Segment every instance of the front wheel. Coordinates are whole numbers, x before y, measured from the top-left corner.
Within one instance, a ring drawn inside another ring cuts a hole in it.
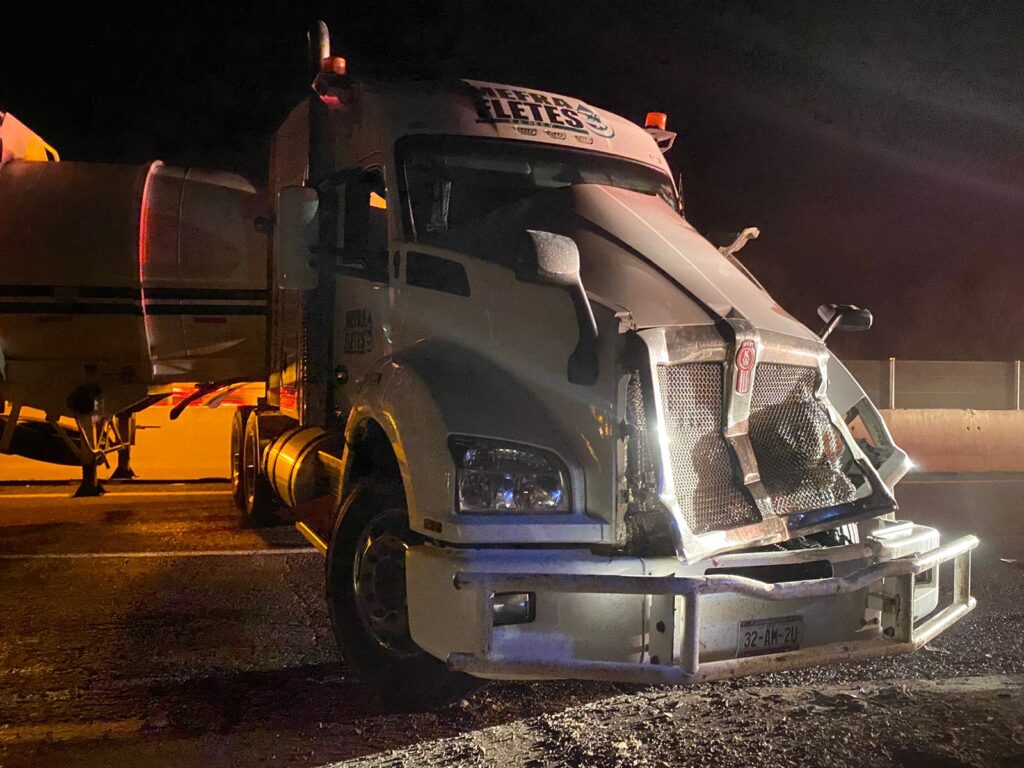
[[[389,704],[416,709],[436,708],[459,700],[481,685],[481,681],[468,675],[450,671],[443,662],[426,653],[416,645],[410,634],[406,590],[405,555],[415,536],[409,529],[404,494],[399,482],[359,485],[344,502],[328,548],[326,567],[328,607],[335,636],[348,667]]]

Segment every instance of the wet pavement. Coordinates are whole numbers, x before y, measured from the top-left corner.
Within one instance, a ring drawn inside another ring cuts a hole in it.
[[[975,559],[974,589],[980,608],[919,654],[838,667],[780,674],[682,689],[574,683],[492,684],[459,705],[433,713],[390,713],[349,676],[335,649],[322,599],[322,560],[288,525],[257,532],[240,529],[225,484],[117,486],[101,499],[69,500],[65,486],[0,486],[0,766],[89,766],[368,765],[634,766],[649,765],[804,765],[1019,766],[1024,759],[1024,477],[928,477],[901,484],[899,495],[906,517],[938,526],[948,536],[973,530],[984,539]]]

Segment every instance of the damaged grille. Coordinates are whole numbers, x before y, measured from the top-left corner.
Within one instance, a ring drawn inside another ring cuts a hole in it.
[[[844,444],[822,404],[815,397],[817,370],[763,362],[757,369],[752,394],[749,435],[765,489],[777,513],[783,515],[847,503],[855,498],[855,487],[842,471]],[[724,365],[710,362],[657,366],[657,382],[665,415],[671,472],[677,501],[690,529],[697,535],[761,521],[761,514],[740,482],[734,454],[722,435]],[[642,430],[646,425],[638,377],[632,377],[627,394],[632,423]],[[647,456],[632,456],[646,465]]]
[[[628,419],[633,437],[630,442],[628,454],[628,471],[633,486],[646,489],[656,489],[657,485],[655,465],[647,421],[642,380],[639,371],[632,371],[629,376],[626,394],[627,401]]]
[[[778,514],[784,515],[847,503],[855,498],[855,486],[842,471],[844,443],[822,404],[815,398],[816,370],[764,362],[757,369],[749,419],[749,434],[765,488]]]
[[[669,457],[676,498],[691,530],[697,534],[759,521],[761,517],[749,496],[737,482],[733,453],[722,435],[723,405],[723,365],[716,363],[691,363],[671,366],[658,365],[658,380],[665,417],[665,427],[669,441]]]

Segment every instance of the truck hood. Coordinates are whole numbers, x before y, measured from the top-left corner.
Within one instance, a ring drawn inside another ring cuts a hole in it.
[[[638,328],[713,324],[723,317],[742,318],[761,330],[817,341],[817,337],[785,311],[767,293],[725,257],[668,204],[656,196],[597,184],[579,184],[568,187],[546,190],[493,211],[483,219],[449,232],[432,234],[426,242],[514,266],[517,258],[513,245],[524,229],[547,230],[572,237],[580,248],[582,281],[592,298],[616,311],[627,310]]]
[[[766,292],[747,277],[666,203],[657,197],[619,188],[587,184],[572,187],[573,207],[578,214],[601,231],[605,238],[625,247],[675,285],[674,290],[681,291],[707,315],[706,323],[722,317],[743,317],[759,329],[816,341],[817,337],[780,307]],[[608,281],[601,275],[588,276],[584,254],[584,278],[588,288],[605,295],[595,284],[605,284],[610,291],[608,298],[630,310],[640,327],[669,324],[673,318],[666,317],[634,293],[623,295],[628,289],[628,280]],[[676,316],[674,324],[686,324],[691,311],[670,313]]]

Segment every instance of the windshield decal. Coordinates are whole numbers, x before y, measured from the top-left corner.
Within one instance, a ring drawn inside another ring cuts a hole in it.
[[[468,83],[474,91],[473,101],[477,114],[477,122],[494,125],[506,124],[518,127],[541,128],[552,138],[563,138],[566,131],[584,135],[590,134],[610,140],[615,134],[614,128],[607,124],[598,111],[581,102],[571,101],[547,93],[523,89]]]

